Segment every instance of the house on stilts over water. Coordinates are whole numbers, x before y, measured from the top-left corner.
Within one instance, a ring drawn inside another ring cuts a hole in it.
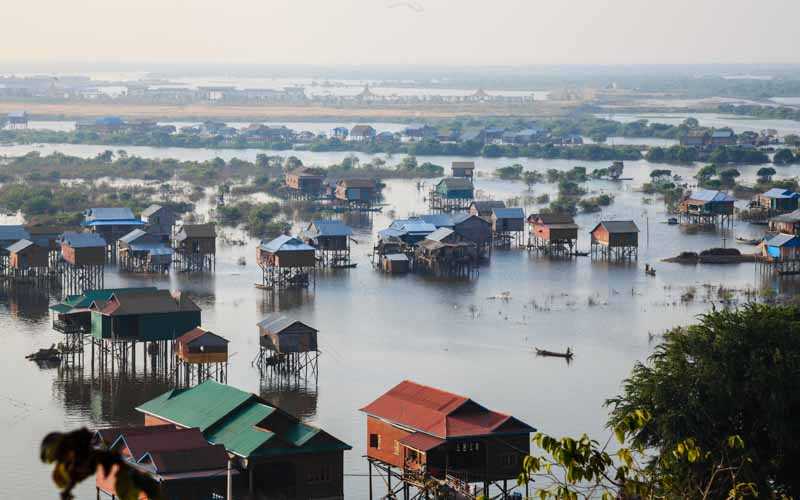
[[[67,295],[80,294],[90,290],[102,289],[104,284],[104,270],[108,251],[106,239],[96,233],[87,233],[65,232],[61,237],[60,242],[62,259],[59,264],[59,272],[61,276],[62,294]]]
[[[463,177],[451,177],[440,180],[428,194],[429,208],[436,211],[446,211],[467,210],[474,197],[474,187],[471,179]]]
[[[229,353],[228,347],[229,341],[223,337],[200,327],[196,327],[180,336],[175,340],[176,372],[176,385],[181,386],[190,386],[211,378],[223,383],[227,381]]]
[[[570,214],[530,214],[527,220],[529,226],[528,243],[528,249],[547,256],[564,257],[574,256],[577,248],[578,232],[579,227]]]
[[[262,241],[256,250],[256,260],[262,271],[262,280],[258,287],[273,290],[291,288],[307,288],[316,278],[316,250],[298,238],[286,235],[282,235],[269,241]]]
[[[180,428],[198,428],[209,443],[224,446],[231,458],[231,466],[237,472],[233,486],[233,498],[312,498],[343,499],[343,454],[352,447],[320,429],[310,426],[258,396],[212,380],[207,380],[192,388],[171,390],[139,406],[137,410],[144,414],[146,426],[171,425]]]
[[[352,229],[339,220],[317,219],[311,222],[302,234],[302,238],[306,243],[315,248],[318,261],[322,267],[339,268],[346,268],[353,267],[350,256],[350,248]]]
[[[172,241],[177,269],[182,272],[211,271],[215,270],[216,238],[216,232],[214,223],[202,224],[190,224],[184,223],[176,227]]]
[[[162,235],[149,233],[141,229],[136,229],[118,239],[118,261],[121,270],[129,272],[144,273],[168,273],[173,259],[173,251],[168,242],[164,241]]]
[[[690,194],[679,204],[678,211],[679,218],[683,224],[703,225],[711,225],[723,227],[731,227],[733,222],[734,208],[735,199],[722,191],[704,189]]]
[[[258,329],[260,350],[257,364],[262,375],[291,377],[303,374],[305,378],[310,374],[316,377],[318,373],[318,365],[319,351],[317,339],[318,330],[298,320],[293,319],[278,313],[269,315],[257,324]]]
[[[598,258],[617,261],[632,260],[638,258],[638,236],[639,230],[635,223],[631,220],[623,220],[619,221],[600,221],[591,232],[591,244],[590,251],[592,258]]]
[[[91,208],[85,211],[82,225],[90,231],[102,237],[107,246],[106,250],[107,254],[112,261],[116,259],[116,251],[117,241],[123,236],[135,229],[143,227],[146,224],[140,219],[135,217],[130,208],[124,207],[104,208]]]
[[[380,476],[384,476],[387,487],[386,498],[417,498],[426,492],[436,498],[508,498],[516,486],[523,459],[530,453],[530,434],[536,429],[514,417],[493,411],[466,397],[405,380],[360,410],[366,414],[367,452],[370,481],[370,498],[373,498],[372,475],[375,468]],[[528,485],[524,483],[525,497],[528,498]],[[429,490],[432,481],[435,485],[435,493]],[[381,491],[377,498],[385,498]]]
[[[417,245],[415,256],[415,269],[441,277],[471,277],[476,272],[479,258],[477,246],[474,242],[470,241],[452,229],[444,228],[439,228],[428,236]]]
[[[324,170],[305,167],[300,167],[285,174],[285,185],[290,199],[315,199],[321,196],[323,189],[323,182],[325,178]]]
[[[492,228],[492,240],[494,246],[504,248],[519,247],[523,245],[525,228],[525,214],[523,208],[512,207],[507,208],[494,208],[490,217]]]

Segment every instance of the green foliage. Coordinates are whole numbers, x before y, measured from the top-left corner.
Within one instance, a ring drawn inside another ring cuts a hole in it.
[[[632,411],[643,410],[653,416],[642,428],[630,433],[632,446],[654,450],[662,457],[672,453],[679,444],[691,439],[702,452],[692,467],[679,464],[667,464],[665,471],[675,484],[685,486],[720,481],[711,490],[711,497],[722,498],[734,487],[729,476],[714,477],[714,471],[722,464],[742,464],[737,470],[736,482],[752,483],[766,497],[783,494],[800,497],[800,480],[795,466],[800,458],[800,424],[795,417],[800,408],[800,309],[796,306],[775,306],[751,304],[737,310],[715,310],[701,317],[699,324],[670,330],[645,365],[637,362],[630,377],[624,383],[623,393],[607,402],[611,409],[610,426],[617,427]],[[747,447],[732,449],[726,444],[731,436],[739,436]]]
[[[540,183],[544,181],[544,176],[540,172],[533,170],[535,171],[527,171],[523,172],[522,177],[523,180],[530,190],[534,184]]]
[[[761,183],[769,182],[776,173],[775,169],[771,167],[761,167],[757,172],[758,181]]]
[[[783,148],[779,150],[774,154],[773,159],[773,163],[777,165],[786,165],[794,163],[798,160],[797,159],[790,149]]]
[[[517,180],[521,179],[523,171],[523,166],[517,163],[509,166],[498,168],[493,174],[501,179],[508,180]]]
[[[69,500],[73,498],[72,492],[76,485],[95,474],[100,468],[106,476],[116,469],[116,496],[121,500],[138,500],[141,494],[145,494],[149,499],[156,500],[162,498],[159,484],[147,475],[131,467],[118,453],[93,447],[92,443],[93,433],[83,428],[69,433],[50,433],[43,440],[40,447],[40,458],[43,463],[54,464],[52,479],[59,491],[61,500]]]

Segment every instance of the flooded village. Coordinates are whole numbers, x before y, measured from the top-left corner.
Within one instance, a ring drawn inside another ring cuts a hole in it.
[[[581,0],[572,5],[502,1],[490,6],[467,0],[456,9],[425,0],[399,2],[215,3],[100,5],[44,2],[8,6],[4,33],[17,43],[0,46],[0,385],[0,462],[8,498],[80,500],[286,500],[295,499],[446,500],[799,498],[800,483],[794,470],[800,452],[800,176],[800,67],[793,51],[795,5],[756,6],[736,0],[726,10],[685,2],[607,5]]]

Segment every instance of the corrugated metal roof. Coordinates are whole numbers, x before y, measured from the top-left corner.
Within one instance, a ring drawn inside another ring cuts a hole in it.
[[[240,407],[223,416],[220,420],[207,435],[209,442],[223,444],[231,452],[244,457],[249,457],[260,447],[276,435],[270,431],[255,426],[275,411],[273,407],[252,400]]]
[[[436,230],[432,233],[426,236],[426,239],[431,241],[440,242],[455,233],[452,229],[442,227]]]
[[[769,220],[779,222],[795,223],[800,222],[800,209],[791,212],[774,217]]]
[[[254,395],[210,379],[190,389],[177,389],[171,390],[137,407],[138,411],[152,415],[185,427],[196,427],[204,432],[247,401],[254,399]]]
[[[575,224],[573,216],[566,214],[531,214],[528,218],[528,222],[537,222],[546,225],[563,225],[568,224],[577,226]]]
[[[619,221],[601,221],[595,228],[601,225],[607,229],[609,233],[617,234],[626,233],[638,233],[639,231],[638,227],[633,220],[621,220]]]
[[[426,234],[432,233],[437,229],[436,226],[419,218],[410,218],[408,219],[397,219],[390,224],[390,229],[401,231],[403,233]]]
[[[405,446],[421,452],[427,452],[432,449],[437,447],[446,442],[445,440],[420,432],[415,432],[400,440],[399,443]]]
[[[156,204],[152,204],[144,210],[142,211],[141,216],[144,217],[148,217],[154,214],[163,208],[161,205]]]
[[[502,426],[509,426],[503,432],[516,433],[529,433],[536,429],[510,416],[489,410],[465,397],[405,380],[368,405],[360,409],[366,414],[440,438],[475,436],[491,434]]]
[[[208,447],[208,443],[199,429],[195,428],[187,428],[179,429],[172,426],[152,426],[130,431],[121,431],[118,436],[111,444],[111,448],[119,450],[121,446],[126,446],[134,460],[139,461],[147,452]]]
[[[107,242],[99,235],[95,233],[88,233],[66,232],[62,235],[61,240],[71,247],[76,248],[105,247]]]
[[[309,226],[309,229],[316,228],[316,234],[320,236],[350,236],[352,233],[352,229],[341,221],[337,220],[324,219],[322,220],[313,220]]]
[[[779,233],[772,236],[765,240],[765,245],[775,247],[792,246],[800,246],[800,239],[796,235],[792,235],[781,233]]]
[[[192,238],[216,238],[215,226],[212,222],[207,224],[183,224],[180,229],[179,234],[183,233],[179,239]]]
[[[475,169],[475,162],[473,161],[453,161],[451,165],[451,168]]]
[[[525,217],[524,211],[522,208],[514,207],[508,208],[498,208],[491,210],[494,216],[499,219],[524,219]]]
[[[733,131],[730,129],[716,129],[718,130],[714,130],[711,136],[714,138],[724,138],[733,137],[734,135]]]
[[[176,339],[177,342],[183,344],[189,344],[201,339],[208,338],[210,342],[216,345],[229,343],[229,341],[223,337],[200,327],[197,327],[185,333]]]
[[[723,192],[716,190],[700,190],[690,195],[688,199],[696,201],[711,202],[734,202],[735,199]]]
[[[131,209],[126,207],[101,207],[97,208],[91,208],[87,210],[85,214],[87,222],[93,221],[106,220],[106,221],[115,220],[121,221],[136,220],[134,215]]]
[[[26,239],[22,239],[7,247],[7,252],[13,253],[21,251],[35,244],[31,241]]]
[[[118,239],[125,243],[130,243],[148,234],[144,230],[140,229],[134,229],[128,233]]]
[[[16,241],[24,239],[30,239],[31,235],[22,225],[0,225],[0,240],[5,241]]]
[[[266,243],[262,240],[260,247],[261,249],[270,253],[300,251],[314,251],[314,248],[306,244],[298,238],[286,235],[282,235]]]
[[[452,227],[453,223],[453,220],[451,216],[447,214],[426,214],[418,217],[422,220],[434,226],[434,228],[447,227]]]
[[[274,313],[267,316],[256,325],[271,333],[279,334],[293,325],[299,325],[304,329],[315,332],[318,332],[318,330],[298,320],[286,316],[279,313]]]
[[[205,446],[189,449],[173,449],[148,453],[141,461],[150,460],[155,468],[155,472],[159,474],[178,474],[196,472],[206,472],[227,470],[228,456],[224,445],[211,445],[205,442]]]
[[[450,177],[442,179],[439,183],[439,185],[444,184],[448,190],[469,190],[473,189],[473,183],[468,178],[460,177]]]
[[[174,295],[168,290],[157,290],[138,291],[112,294],[116,301],[109,300],[103,307],[101,312],[105,315],[121,316],[120,315],[153,314],[187,311],[200,311],[200,307],[184,294],[178,296]]]
[[[340,179],[337,183],[344,186],[347,188],[372,189],[376,189],[376,184],[375,180],[371,179],[357,178],[351,178],[347,179]]]
[[[453,217],[452,222],[454,226],[461,224],[469,219],[474,218],[480,221],[486,225],[492,224],[487,220],[477,215],[466,213],[464,213]]]
[[[505,208],[506,206],[505,202],[498,200],[476,200],[471,203],[469,207],[474,207],[477,211],[482,212],[490,212],[497,208]]]
[[[790,190],[779,188],[772,188],[765,192],[760,195],[768,198],[779,199],[788,199],[795,198],[800,196],[800,194],[794,192]]]
[[[404,262],[402,261],[408,262],[409,260],[406,254],[385,254],[384,258],[390,261],[397,262]]]

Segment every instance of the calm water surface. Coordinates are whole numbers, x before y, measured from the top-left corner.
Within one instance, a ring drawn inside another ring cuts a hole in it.
[[[387,226],[392,218],[425,211],[424,196],[413,181],[388,181],[384,213],[344,217],[355,229],[353,251],[357,269],[319,273],[313,289],[272,295],[253,288],[260,275],[254,261],[256,241],[245,237],[247,246],[219,246],[215,275],[173,275],[160,278],[121,275],[111,266],[106,271],[106,287],[152,285],[188,291],[203,309],[203,325],[231,340],[230,384],[257,393],[355,446],[346,456],[346,498],[366,498],[365,438],[364,419],[357,409],[405,378],[466,394],[495,409],[515,415],[547,433],[558,435],[585,433],[605,438],[603,400],[616,394],[635,361],[644,359],[653,349],[649,336],[675,325],[688,323],[717,300],[716,285],[744,290],[778,286],[758,278],[752,265],[720,266],[683,266],[658,262],[683,250],[699,250],[723,244],[723,235],[715,231],[689,234],[677,226],[667,226],[663,204],[636,191],[654,166],[644,162],[628,162],[624,174],[635,179],[621,183],[593,181],[586,185],[591,192],[610,192],[617,198],[601,217],[634,219],[642,231],[639,262],[625,265],[594,262],[584,256],[570,261],[543,260],[521,250],[495,251],[490,265],[481,267],[479,277],[470,281],[435,280],[419,276],[389,277],[372,270],[368,260],[377,231]],[[0,368],[0,436],[6,448],[0,457],[9,498],[55,498],[47,468],[38,463],[38,442],[51,430],[143,422],[132,408],[168,389],[139,373],[134,379],[102,378],[87,369],[42,369],[24,359],[25,354],[60,340],[51,329],[47,307],[57,299],[37,290],[0,288],[0,331],[4,337],[4,362]],[[258,351],[257,321],[276,310],[318,327],[321,351],[318,380],[297,387],[261,380],[251,363]],[[490,171],[511,161],[480,159],[477,186],[485,195],[502,199],[554,191],[554,186],[537,186],[528,194],[523,184],[491,179]],[[216,156],[254,158],[253,151],[162,150],[127,148],[132,154],[200,159]],[[536,358],[533,346],[561,350],[571,347],[577,356],[570,365],[558,359]],[[588,248],[588,232],[602,215],[579,215],[581,249]],[[520,160],[527,168],[572,168],[574,161]],[[300,154],[305,163],[335,163],[339,154]],[[94,155],[102,147],[58,146],[54,148],[70,154]],[[759,229],[739,223],[724,241],[730,246],[735,235],[757,234]],[[692,303],[681,304],[680,295],[692,287],[697,293]],[[81,487],[78,498],[95,498],[91,484]],[[645,263],[656,264],[657,277],[647,277],[642,269]],[[679,167],[673,171],[688,178],[696,167]],[[21,154],[22,148],[1,148],[3,154]],[[746,167],[743,176],[752,178],[758,167]],[[446,165],[453,159],[429,158]],[[510,294],[508,301],[497,298],[503,291]],[[247,266],[236,265],[240,256],[247,260]],[[606,165],[582,162],[590,169]],[[208,203],[199,203],[198,211],[207,211]],[[795,168],[784,175],[798,175]]]

